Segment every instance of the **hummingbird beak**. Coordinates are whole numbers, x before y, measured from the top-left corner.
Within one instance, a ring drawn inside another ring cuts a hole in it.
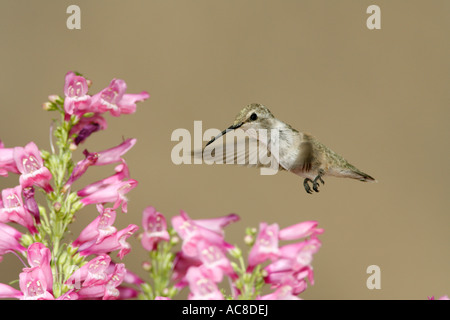
[[[238,123],[240,124],[230,126],[230,127],[224,130],[218,135],[209,141],[205,146],[205,148],[210,144],[216,140],[217,139],[224,135],[230,131],[234,130],[242,126],[244,124],[242,123]]]

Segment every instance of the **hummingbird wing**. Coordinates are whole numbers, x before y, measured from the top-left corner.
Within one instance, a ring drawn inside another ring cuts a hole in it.
[[[293,167],[298,168],[300,172],[307,172],[311,170],[313,162],[314,162],[314,150],[312,142],[308,140],[304,140],[306,141],[301,142],[299,148],[299,153],[297,158]]]
[[[192,152],[192,156],[200,158],[201,157],[206,164],[232,164],[250,167],[261,168],[274,168],[275,165],[279,171],[286,169],[279,165],[277,159],[274,159],[266,143],[251,136],[233,138],[230,142],[228,138],[224,144],[223,137],[216,140],[207,146],[202,150],[197,150]]]

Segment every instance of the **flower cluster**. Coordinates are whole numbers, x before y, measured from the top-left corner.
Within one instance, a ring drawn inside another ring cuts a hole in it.
[[[141,237],[142,246],[150,252],[150,262],[143,265],[150,274],[151,281],[142,285],[143,290],[142,299],[173,298],[178,291],[187,286],[189,287],[188,299],[206,299],[210,300],[229,299],[299,299],[298,295],[307,288],[306,278],[313,285],[312,255],[320,249],[321,241],[316,237],[324,231],[318,228],[316,221],[307,221],[279,230],[278,224],[261,223],[258,235],[254,229],[248,229],[247,242],[251,247],[246,264],[239,248],[225,241],[224,234],[224,227],[240,219],[234,214],[212,219],[193,220],[183,211],[171,219],[172,228],[168,229],[165,217],[153,207],[149,207],[144,210],[142,223],[144,231]],[[266,296],[261,294],[264,284],[269,284],[274,291]],[[231,288],[227,292],[218,288],[226,277]],[[302,240],[279,247],[279,240]],[[174,254],[171,249],[178,243],[181,237],[181,246]],[[160,283],[161,278],[164,282]]]
[[[130,178],[129,167],[122,156],[135,145],[137,139],[128,139],[116,146],[106,150],[94,152],[84,151],[84,159],[74,165],[71,154],[93,133],[108,128],[104,116],[107,111],[115,117],[136,112],[136,103],[150,97],[146,91],[136,94],[126,93],[126,83],[120,79],[113,79],[107,87],[92,96],[87,92],[91,82],[79,74],[68,72],[65,77],[64,97],[52,94],[43,106],[45,110],[60,112],[61,120],[56,128],[52,128],[58,151],[51,140],[51,152],[40,149],[33,141],[22,147],[6,148],[0,140],[0,176],[6,176],[10,173],[19,174],[19,186],[3,189],[0,204],[0,262],[4,254],[13,253],[21,260],[22,255],[28,262],[19,275],[19,290],[7,284],[0,284],[0,297],[47,300],[54,299],[114,299],[135,297],[142,282],[136,275],[126,269],[124,263],[114,263],[110,255],[115,251],[119,260],[130,252],[130,245],[125,241],[139,229],[134,223],[120,230],[113,226],[117,209],[127,213],[127,193],[137,186],[137,181]],[[62,243],[76,212],[92,204],[96,204],[98,214],[75,240]],[[110,176],[88,185],[77,191],[72,191],[72,186],[90,167],[115,164],[115,172]],[[47,208],[38,204],[35,198],[35,190],[41,190],[46,199]],[[25,227],[25,234],[14,228],[13,223]]]

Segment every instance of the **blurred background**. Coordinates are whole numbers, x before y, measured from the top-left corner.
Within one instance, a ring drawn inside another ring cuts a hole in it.
[[[257,0],[197,1],[0,1],[0,96],[0,138],[6,147],[23,146],[32,140],[41,148],[49,150],[49,126],[56,113],[43,112],[41,105],[50,93],[63,95],[64,76],[68,70],[78,71],[94,82],[89,93],[95,93],[107,86],[113,77],[125,79],[130,93],[149,91],[151,98],[138,106],[137,113],[116,118],[107,115],[108,129],[94,134],[76,151],[75,160],[82,159],[82,150],[99,151],[118,145],[124,138],[137,138],[138,142],[125,156],[133,177],[140,185],[129,194],[128,214],[118,214],[115,225],[121,229],[131,223],[140,225],[143,208],[152,204],[169,219],[183,209],[193,218],[211,218],[233,213],[240,215],[241,221],[226,228],[226,240],[242,247],[245,227],[258,227],[259,222],[278,223],[281,228],[306,220],[317,220],[325,232],[320,238],[323,244],[313,261],[316,283],[300,295],[305,299],[421,299],[450,293],[449,150],[449,139],[450,1],[263,1]],[[171,142],[171,133],[179,127],[193,132],[194,120],[203,120],[203,129],[228,127],[242,107],[253,102],[263,103],[276,116],[299,130],[309,132],[360,169],[376,178],[380,183],[368,184],[348,179],[328,178],[320,193],[306,194],[300,177],[283,172],[273,176],[261,176],[259,170],[229,165],[173,165],[170,152],[177,142]],[[148,258],[137,238],[130,238],[133,250],[124,259],[126,266],[145,278],[141,263]],[[0,267],[0,282],[7,283],[16,279],[23,266],[14,255],[5,255]],[[91,168],[72,188],[77,189],[113,173],[113,166]],[[73,239],[98,213],[93,205],[79,212],[68,239]],[[366,8],[373,3],[381,7],[381,30],[368,30]],[[66,9],[71,3],[81,7],[81,30],[68,30]],[[366,286],[368,265],[378,265],[381,269],[381,290],[369,290]],[[18,175],[0,179],[0,189],[18,185]]]

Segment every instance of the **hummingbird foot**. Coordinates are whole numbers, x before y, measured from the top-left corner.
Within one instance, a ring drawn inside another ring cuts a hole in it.
[[[318,190],[319,184],[319,180],[324,186],[325,182],[322,178],[323,172],[324,171],[319,171],[319,174],[314,178],[316,179],[312,180],[308,178],[305,179],[303,183],[305,189],[308,194],[312,194],[311,187],[309,186],[309,182],[313,183],[312,184],[312,188],[315,192],[319,192],[319,188]]]
[[[319,185],[312,180],[308,178],[305,178],[303,184],[305,189],[308,194],[312,194],[312,191],[310,185],[309,187],[309,183],[310,181],[313,185],[313,187],[314,191],[318,192],[317,185]]]

